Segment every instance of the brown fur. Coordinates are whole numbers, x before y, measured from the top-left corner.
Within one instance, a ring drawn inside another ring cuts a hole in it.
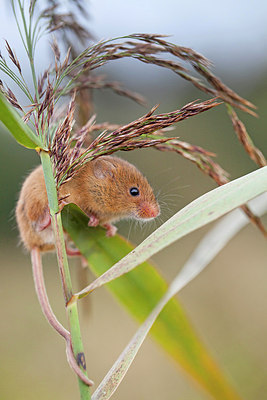
[[[36,246],[42,251],[48,251],[53,249],[54,245],[47,240],[49,235],[53,235],[51,227],[48,227],[45,235],[41,232],[37,234],[36,227],[39,220],[41,220],[48,207],[48,202],[45,185],[44,177],[41,166],[39,166],[27,177],[22,187],[16,209],[16,217],[19,228],[22,241],[27,249],[30,250]]]
[[[76,204],[89,216],[97,218],[101,225],[109,224],[120,219],[125,218],[150,219],[156,217],[159,213],[159,207],[152,190],[146,178],[131,164],[116,157],[106,156],[87,163],[69,182],[61,186],[60,193],[60,197],[68,195],[67,202]],[[36,246],[42,251],[48,251],[54,249],[53,240],[53,236],[51,225],[41,231],[38,229],[48,212],[48,203],[42,167],[39,166],[27,177],[22,187],[16,210],[16,217],[20,232],[21,238],[26,248],[29,250]],[[140,192],[139,196],[132,196],[129,191],[131,187],[137,187]]]

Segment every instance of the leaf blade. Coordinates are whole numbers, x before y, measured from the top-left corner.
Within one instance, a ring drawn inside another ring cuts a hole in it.
[[[195,333],[179,302],[175,299],[171,299],[159,316],[151,330],[151,334],[154,338],[176,362],[182,365],[183,369],[192,377],[208,392],[218,400],[236,400],[240,398],[226,381],[216,364],[212,359]],[[106,238],[104,229],[98,228],[88,228],[87,219],[75,206],[71,205],[63,209],[63,225],[76,245],[87,259],[92,271],[98,276],[113,265],[117,261],[134,248],[127,241],[118,235],[111,238]],[[143,322],[167,291],[167,284],[151,263],[145,262],[127,274],[107,284],[109,290],[139,322]]]
[[[204,237],[197,246],[183,267],[171,283],[168,290],[157,305],[149,315],[125,348],[101,382],[93,393],[92,400],[108,400],[116,390],[124,377],[152,326],[162,309],[166,306],[167,302],[197,276],[216,256],[224,247],[243,227],[249,223],[249,220],[241,210],[238,209],[233,211],[216,224]],[[255,208],[254,212],[260,215],[267,211],[267,192],[260,196],[249,203],[249,207]]]
[[[0,93],[0,120],[5,126],[19,144],[20,144],[27,148],[32,149],[41,148],[45,150],[45,146],[41,141],[22,120],[19,115],[7,101],[2,93]]]
[[[237,207],[238,207],[260,194],[267,191],[267,167],[263,167],[259,169],[206,193],[189,204],[177,213],[162,225],[148,237],[144,241],[118,262],[104,274],[98,278],[86,288],[79,293],[80,297],[109,282],[130,271],[147,259],[169,245],[193,231],[211,222]]]

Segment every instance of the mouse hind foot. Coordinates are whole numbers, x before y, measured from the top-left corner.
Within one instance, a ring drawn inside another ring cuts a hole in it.
[[[117,231],[117,227],[111,224],[111,223],[107,223],[102,225],[106,230],[106,235],[107,237],[111,237],[115,235]]]
[[[37,232],[40,232],[47,228],[51,223],[51,218],[48,207],[46,208],[43,214],[38,220],[35,224],[35,228]]]

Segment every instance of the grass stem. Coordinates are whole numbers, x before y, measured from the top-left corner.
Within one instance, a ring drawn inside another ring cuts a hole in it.
[[[62,283],[65,301],[70,329],[71,339],[73,351],[76,361],[83,373],[87,376],[85,358],[81,336],[80,328],[77,305],[77,301],[70,301],[73,297],[72,289],[72,285],[69,268],[65,245],[64,235],[59,208],[56,187],[52,167],[52,163],[48,152],[42,151],[41,150],[40,155],[43,168],[46,186],[53,230],[55,237],[55,243],[58,262]],[[80,393],[80,400],[89,400],[91,399],[89,386],[84,383],[80,378],[78,378]]]

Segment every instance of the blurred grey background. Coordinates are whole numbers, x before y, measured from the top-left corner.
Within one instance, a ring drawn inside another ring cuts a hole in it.
[[[267,3],[263,1],[233,1],[215,2],[206,0],[186,2],[164,1],[131,2],[99,0],[88,2],[90,17],[88,24],[96,40],[134,33],[157,33],[171,35],[169,40],[179,45],[191,47],[213,61],[213,72],[234,90],[257,106],[258,118],[238,113],[255,143],[267,156],[266,116],[267,98],[267,27],[266,23]],[[1,370],[0,399],[77,399],[78,395],[75,380],[66,363],[62,342],[47,324],[39,309],[32,282],[29,258],[18,245],[18,236],[14,215],[14,210],[21,184],[26,175],[39,161],[36,154],[19,146],[6,131],[1,130],[0,164],[1,264]],[[267,399],[266,335],[267,331],[266,314],[266,242],[254,227],[249,226],[241,232],[197,279],[181,292],[179,298],[201,338],[221,365],[229,379],[246,399]],[[139,92],[146,97],[148,105],[143,107],[105,90],[94,95],[97,122],[127,123],[143,115],[155,104],[160,104],[159,113],[174,110],[195,99],[205,100],[207,96],[171,72],[133,60],[115,61],[99,71],[108,75],[110,79],[122,81],[126,87]],[[159,197],[162,209],[160,220],[141,228],[128,222],[118,224],[120,233],[137,243],[157,226],[195,198],[213,188],[215,184],[194,166],[177,155],[162,153],[152,150],[141,150],[119,155],[135,163],[148,178]],[[84,338],[90,376],[98,383],[136,329],[136,325],[102,288],[82,308]],[[209,399],[172,364],[158,347],[148,338],[114,399]],[[235,178],[256,168],[237,141],[224,106],[219,107],[178,124],[172,133],[182,140],[201,146],[216,153],[218,162]],[[174,277],[208,228],[205,228],[185,238],[156,256],[155,261],[166,279]],[[8,2],[1,2],[0,26],[1,52],[6,58],[4,38],[9,40],[26,72],[28,66]],[[45,258],[48,291],[57,314],[64,321],[63,297],[53,254]],[[44,38],[36,52],[37,69],[40,73],[51,61],[51,51]],[[72,260],[74,280],[79,287],[79,266]]]

